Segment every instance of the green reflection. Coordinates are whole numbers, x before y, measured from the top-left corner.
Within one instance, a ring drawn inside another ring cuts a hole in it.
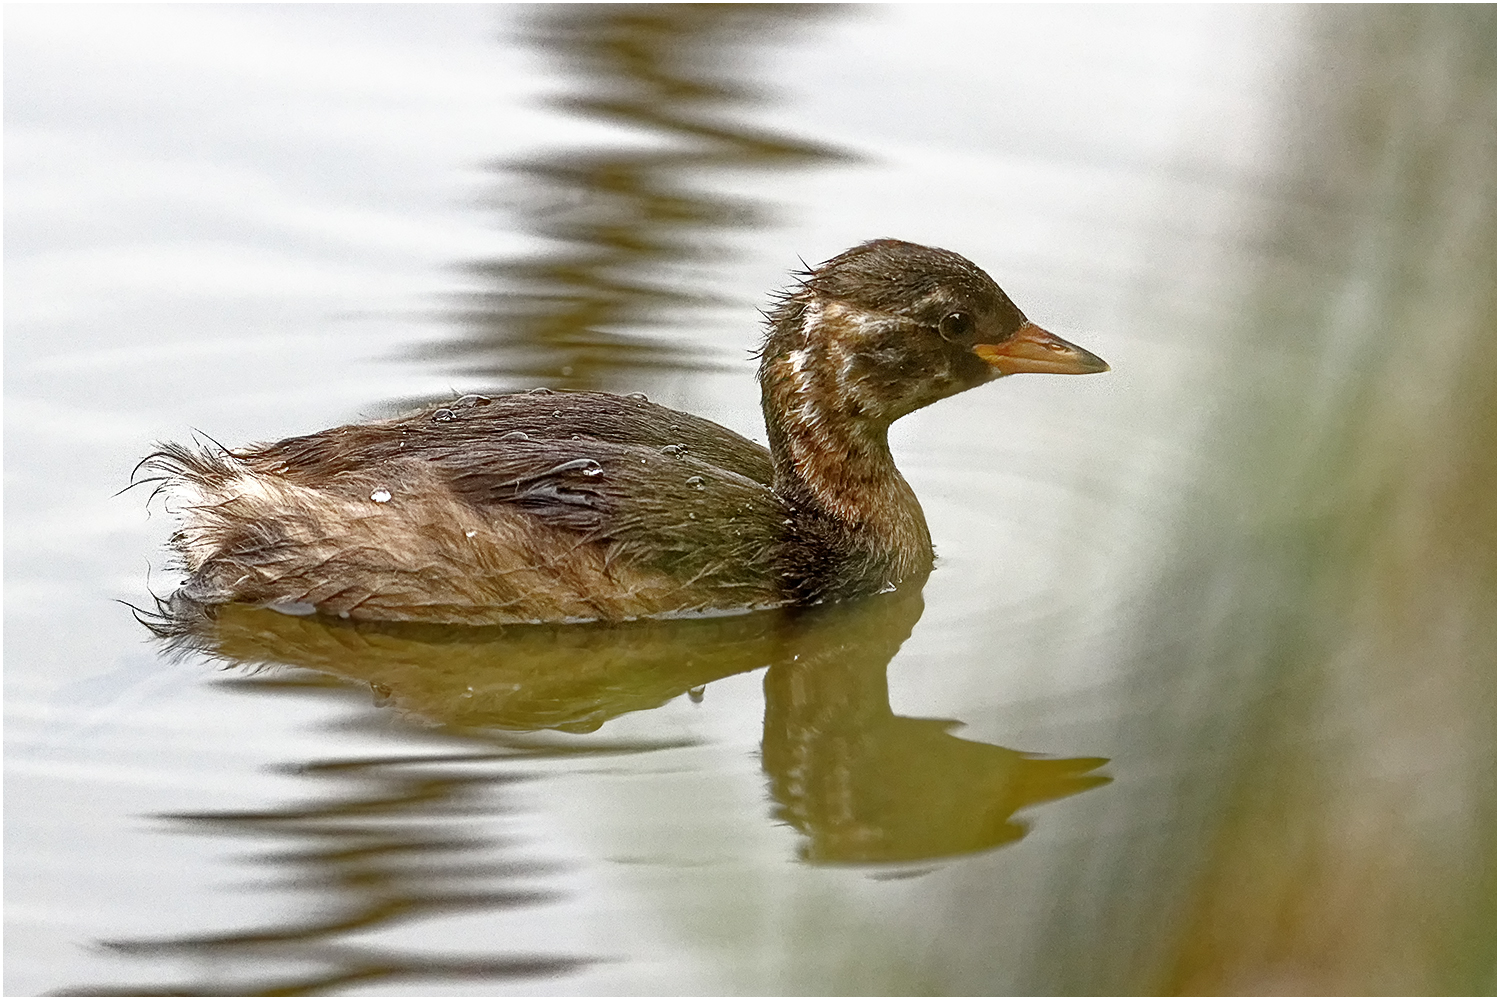
[[[1037,803],[1062,798],[1108,783],[1111,779],[1091,772],[1108,762],[1102,758],[1049,759],[951,735],[959,722],[896,716],[889,706],[886,666],[915,619],[901,629],[902,612],[920,611],[919,592],[848,615],[830,608],[819,612],[839,620],[839,630],[776,661],[765,676],[766,708],[763,764],[779,807],[776,813],[806,836],[802,856],[813,862],[876,862],[915,861],[984,850],[1020,840],[1029,828],[1013,814]]]
[[[1027,806],[1085,791],[1110,779],[1090,773],[1106,762],[1102,758],[1049,759],[952,736],[956,722],[896,716],[889,707],[885,670],[922,613],[921,583],[859,602],[715,618],[481,628],[335,621],[228,604],[173,642],[242,664],[290,664],[369,685],[379,703],[429,722],[473,732],[481,729],[591,731],[620,714],[652,708],[725,677],[768,666],[762,761],[782,817],[807,837],[802,856],[816,862],[912,861],[983,850],[1021,839],[1027,828],[1012,817]]]
[[[555,870],[529,857],[525,846],[482,834],[480,823],[516,809],[515,792],[540,757],[651,752],[671,748],[666,743],[558,742],[535,729],[589,732],[622,713],[654,708],[721,678],[767,666],[763,762],[778,815],[803,835],[802,858],[817,863],[911,862],[979,851],[1015,842],[1028,830],[1014,815],[1022,809],[1105,784],[1100,758],[1049,759],[952,736],[953,722],[896,716],[889,707],[885,671],[924,609],[920,583],[862,601],[719,618],[563,626],[535,625],[480,628],[338,621],[228,604],[214,616],[179,620],[168,643],[176,654],[203,653],[234,664],[307,668],[254,674],[221,683],[262,698],[350,692],[349,681],[368,686],[380,704],[422,724],[438,751],[309,761],[285,769],[311,785],[295,804],[240,812],[214,811],[160,817],[197,833],[271,843],[249,857],[267,883],[309,894],[312,913],[242,930],[103,944],[131,956],[211,958],[213,971],[191,981],[149,987],[97,986],[74,993],[293,994],[385,983],[533,978],[565,975],[601,958],[570,955],[482,954],[443,956],[348,942],[346,936],[451,914],[501,914],[554,899],[548,880]],[[381,714],[364,710],[343,731],[382,733]]]

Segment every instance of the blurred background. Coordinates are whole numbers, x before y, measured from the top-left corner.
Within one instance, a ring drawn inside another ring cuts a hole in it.
[[[1495,148],[1495,12],[1493,6],[8,6],[5,13],[5,989],[6,993],[1483,994],[1495,992]],[[918,412],[893,429],[892,450],[926,508],[941,560],[924,590],[767,639],[758,622],[601,635],[389,636],[251,625],[202,652],[163,650],[123,607],[171,591],[167,516],[122,486],[156,440],[268,441],[465,392],[549,386],[643,392],[764,441],[751,359],[763,306],[792,270],[883,235],[946,246],[988,269],[1032,319],[1107,358],[1114,371],[1088,380],[1009,379]],[[847,793],[888,850],[857,849],[829,802],[793,781],[804,758]],[[463,705],[537,680],[535,703]],[[816,652],[803,678],[787,673],[791,649]]]

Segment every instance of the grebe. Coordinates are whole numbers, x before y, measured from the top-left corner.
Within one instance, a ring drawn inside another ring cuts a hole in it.
[[[165,444],[139,467],[173,496],[183,523],[172,539],[189,577],[173,599],[206,609],[232,602],[356,619],[490,624],[600,620],[726,612],[838,600],[879,592],[929,573],[935,556],[922,508],[892,460],[886,432],[895,419],[949,396],[1015,372],[1087,374],[1109,369],[1100,358],[1033,325],[984,271],[950,251],[889,239],[864,243],[803,274],[770,311],[759,371],[769,450],[708,420],[625,395],[539,390],[511,395],[468,395],[402,418],[347,426],[236,450]]]

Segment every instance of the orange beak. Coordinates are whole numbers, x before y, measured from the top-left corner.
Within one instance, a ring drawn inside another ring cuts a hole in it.
[[[1027,321],[1014,335],[998,344],[977,344],[972,349],[975,354],[1005,375],[1024,373],[1074,374],[1102,373],[1109,370],[1108,364],[1090,352],[1066,341]]]

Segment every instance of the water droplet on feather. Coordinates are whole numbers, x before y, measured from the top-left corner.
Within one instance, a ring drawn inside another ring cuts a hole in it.
[[[478,394],[467,394],[455,400],[451,405],[454,408],[470,408],[476,406],[487,405],[492,402],[490,397]]]

